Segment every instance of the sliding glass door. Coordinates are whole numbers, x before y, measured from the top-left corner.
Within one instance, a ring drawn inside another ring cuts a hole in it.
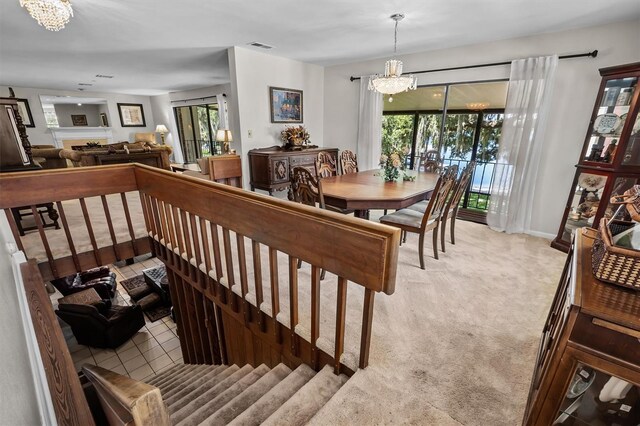
[[[222,153],[220,145],[215,139],[219,123],[218,108],[218,104],[204,104],[191,106],[175,107],[174,110],[185,163],[194,163],[196,159],[211,155],[217,155]]]
[[[445,166],[456,165],[462,169],[475,159],[476,165],[470,186],[461,201],[461,208],[468,212],[473,219],[483,221],[488,204],[504,114],[507,81],[421,87],[414,91],[395,95],[393,103],[385,101],[382,129],[382,144],[396,143],[410,148],[411,155],[407,158],[407,167],[416,168],[422,155],[429,150],[439,150]]]

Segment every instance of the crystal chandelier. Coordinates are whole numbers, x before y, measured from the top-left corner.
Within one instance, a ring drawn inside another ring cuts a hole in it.
[[[20,5],[27,10],[32,17],[42,26],[51,31],[58,31],[63,29],[73,15],[73,10],[69,0],[20,0]]]
[[[369,78],[368,90],[374,90],[383,94],[387,94],[391,95],[405,91],[417,89],[417,78],[412,75],[406,76],[402,76],[403,62],[393,59],[386,62],[384,75],[375,75]],[[394,39],[394,56],[397,52],[397,38],[398,22],[404,18],[404,14],[394,14],[389,17],[395,22]],[[393,101],[392,96],[389,96],[389,102]]]

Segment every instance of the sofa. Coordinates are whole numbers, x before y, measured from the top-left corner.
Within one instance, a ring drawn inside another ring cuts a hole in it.
[[[31,145],[33,160],[44,169],[50,169],[67,168],[67,161],[59,155],[62,150],[63,149],[57,148],[53,145]]]
[[[103,301],[92,305],[76,304],[61,304],[55,312],[57,316],[70,326],[75,337],[79,344],[99,348],[116,348],[123,344],[145,325],[144,315],[140,306],[113,306],[108,302]]]
[[[141,141],[136,143],[122,142],[96,147],[90,147],[80,150],[74,150],[62,149],[60,153],[60,157],[66,160],[70,160],[75,167],[128,163],[135,162],[169,170],[170,170],[170,157],[172,150],[170,146],[153,144],[148,142]]]

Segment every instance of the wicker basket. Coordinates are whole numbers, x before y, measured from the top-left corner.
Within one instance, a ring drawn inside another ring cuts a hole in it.
[[[615,235],[635,225],[633,222],[627,222],[614,220],[609,223],[606,218],[602,218],[600,224],[597,237],[594,242],[592,253],[592,266],[595,277],[600,280],[636,290],[640,290],[640,251],[616,246],[612,245],[612,234]]]

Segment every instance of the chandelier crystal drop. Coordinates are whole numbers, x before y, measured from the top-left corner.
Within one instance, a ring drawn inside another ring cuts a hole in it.
[[[376,91],[383,94],[387,94],[391,95],[405,91],[417,89],[417,78],[412,75],[406,76],[402,76],[403,62],[393,59],[385,62],[385,71],[383,75],[376,74],[369,79],[368,89]],[[390,18],[395,21],[394,40],[394,55],[397,51],[397,32],[398,22],[405,17],[401,14],[393,14]],[[388,101],[392,102],[393,98],[390,96]]]
[[[69,0],[20,0],[20,5],[27,10],[32,17],[42,26],[48,30],[57,31],[63,29],[73,15],[73,11],[72,6]]]

